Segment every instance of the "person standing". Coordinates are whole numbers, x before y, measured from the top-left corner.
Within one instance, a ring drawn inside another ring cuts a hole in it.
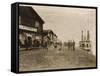
[[[73,39],[73,50],[75,50],[75,41]]]
[[[68,42],[68,49],[69,51],[71,47],[70,44],[70,39]]]

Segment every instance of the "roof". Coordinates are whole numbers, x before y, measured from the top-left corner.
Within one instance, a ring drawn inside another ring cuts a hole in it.
[[[46,34],[51,33],[57,37],[57,35],[51,30],[43,30],[43,34],[48,35]]]
[[[25,16],[30,18],[37,19],[43,23],[45,22],[43,20],[32,7],[26,6],[19,6],[19,15],[21,16]]]
[[[43,33],[52,33],[53,35],[53,31],[51,30],[43,30]]]

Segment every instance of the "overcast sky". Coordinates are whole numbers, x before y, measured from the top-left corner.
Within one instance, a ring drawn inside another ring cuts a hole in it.
[[[96,31],[95,33],[96,29],[95,31],[96,27],[96,24],[95,9],[78,8],[66,7],[60,7],[44,6],[32,6],[35,10],[41,17],[45,22],[43,26],[44,29],[49,29],[53,30],[53,32],[57,35],[60,40],[64,42],[65,41],[71,40],[75,40],[78,46],[78,43],[81,39],[81,31],[83,30],[85,35],[86,35],[86,31],[89,30],[90,32],[90,38],[92,42],[92,49],[94,50],[93,52],[95,53],[95,35]]]

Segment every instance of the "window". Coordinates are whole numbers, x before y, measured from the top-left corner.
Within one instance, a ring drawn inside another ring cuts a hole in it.
[[[82,48],[83,47],[86,45],[82,44]]]
[[[21,24],[21,16],[19,16],[19,24]]]
[[[87,47],[90,47],[88,45],[87,43]]]
[[[37,27],[38,29],[39,25],[40,25],[38,21],[35,21],[35,27]]]

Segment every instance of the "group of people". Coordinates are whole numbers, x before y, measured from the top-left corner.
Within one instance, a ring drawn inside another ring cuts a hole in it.
[[[75,50],[75,41],[73,40],[74,41],[70,40],[69,40],[67,44],[68,48],[68,50]]]
[[[26,49],[33,47],[41,47],[39,46],[45,47],[49,47],[53,44],[54,48],[59,48],[60,51],[62,49],[62,45],[64,45],[60,42],[56,43],[51,43],[49,42],[51,41],[44,38],[44,40],[42,44],[41,45],[41,40],[35,39],[33,41],[31,37],[26,37],[28,38],[24,40],[24,44],[23,45],[20,39],[19,40],[19,44],[20,48],[23,47],[28,48]],[[68,48],[68,50],[75,50],[75,41],[73,40],[69,40],[68,43],[67,41],[65,46],[69,47]]]
[[[19,45],[20,47],[24,47],[28,49],[28,48],[35,47],[39,47],[41,44],[39,40],[37,39],[32,40],[32,38],[31,37],[27,37],[24,41],[24,43],[23,45],[20,39],[19,40]]]

